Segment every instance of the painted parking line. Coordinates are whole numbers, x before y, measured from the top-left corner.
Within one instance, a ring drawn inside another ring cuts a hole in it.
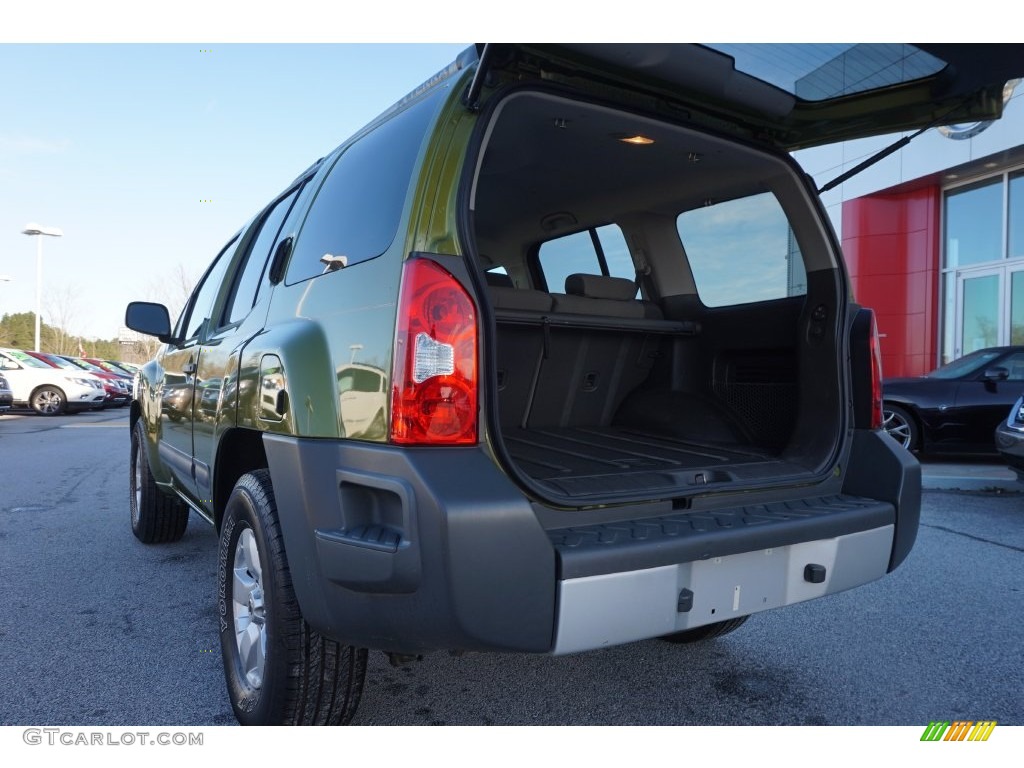
[[[91,428],[126,428],[127,425],[119,423],[115,424],[104,424],[98,423],[96,424],[83,424],[63,425],[59,428],[66,429]]]

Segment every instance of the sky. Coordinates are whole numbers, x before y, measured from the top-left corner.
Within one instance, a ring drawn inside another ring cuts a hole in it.
[[[106,339],[117,336],[129,300],[178,300],[179,271],[196,279],[236,230],[315,161],[432,74],[448,65],[467,44],[341,45],[205,44],[0,44],[0,274],[12,279],[0,283],[0,314],[35,310],[37,238],[20,234],[29,222],[62,229],[64,236],[43,238],[42,318],[66,317],[74,333]]]
[[[675,39],[733,41],[793,40],[815,35],[813,23],[801,23],[798,32],[786,18],[746,0],[736,0],[727,19],[710,6],[686,9],[685,36],[670,23],[653,25],[646,13],[578,13],[578,6],[519,0],[514,14],[470,0],[451,0],[443,5],[397,2],[357,7],[291,0],[287,5],[251,0],[241,21],[236,5],[180,0],[172,5],[121,0],[43,0],[0,12],[0,313],[35,311],[37,238],[21,234],[29,223],[61,229],[64,236],[43,238],[42,317],[89,338],[114,338],[122,326],[124,307],[131,299],[181,303],[182,282],[194,281],[232,234],[306,168],[410,90],[450,63],[469,43],[419,42],[460,39],[615,40]],[[876,24],[860,30],[846,19],[843,34],[867,39],[880,33]],[[908,25],[889,13],[891,35]]]

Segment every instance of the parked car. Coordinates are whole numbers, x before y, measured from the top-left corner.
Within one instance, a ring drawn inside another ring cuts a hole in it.
[[[337,384],[339,395],[339,409],[345,436],[350,437],[364,437],[378,439],[385,435],[388,392],[386,372],[376,367],[353,362],[340,367],[337,372]]]
[[[134,364],[121,361],[107,361],[126,371],[129,375],[133,376],[139,371],[139,366]]]
[[[1019,480],[1024,482],[1024,395],[1016,400],[1005,419],[1000,422],[995,431],[995,443],[996,449],[1004,460],[1017,474]]]
[[[76,364],[67,357],[55,354],[22,350],[24,354],[29,355],[55,368],[73,371],[91,378],[95,378],[103,388],[105,395],[102,407],[123,406],[127,405],[131,398],[131,387],[123,384],[120,377],[115,376],[99,369],[93,370]]]
[[[76,373],[52,367],[46,363],[20,350],[0,349],[0,369],[12,387],[14,404],[31,407],[37,414],[49,416],[89,409],[103,405],[105,395],[103,387],[99,380],[84,373]]]
[[[134,377],[134,372],[130,371],[116,363],[110,361],[94,358],[83,357],[82,359],[87,362],[98,367],[107,372],[117,376],[130,380]]]
[[[953,361],[923,376],[883,380],[883,414],[885,429],[898,443],[909,450],[930,453],[995,453],[996,449],[992,437],[995,426],[1005,419],[1010,407],[1024,391],[1024,345],[980,349]]]
[[[878,340],[872,314],[854,304],[839,247],[810,179],[789,156],[791,148],[948,121],[996,117],[1004,81],[1024,69],[1019,47],[1000,56],[971,47],[849,49],[846,68],[916,55],[911,83],[859,75],[872,90],[842,89],[812,102],[740,70],[730,56],[706,46],[486,45],[465,54],[305,172],[231,238],[212,262],[173,328],[165,306],[141,302],[127,306],[126,326],[164,342],[156,358],[141,369],[131,410],[130,510],[132,531],[143,543],[179,540],[192,510],[218,529],[217,611],[227,687],[236,717],[245,724],[348,722],[362,694],[368,648],[383,651],[396,663],[442,649],[565,654],[655,637],[687,643],[733,632],[752,614],[866,584],[895,569],[912,549],[920,517],[920,466],[883,433]],[[166,409],[162,394],[185,387],[194,407]]]
[[[13,392],[7,379],[0,373],[0,413],[3,413],[9,410],[13,404]]]

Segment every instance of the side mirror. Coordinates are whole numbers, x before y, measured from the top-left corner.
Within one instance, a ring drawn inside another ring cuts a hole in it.
[[[125,325],[129,328],[143,334],[157,337],[161,342],[168,343],[172,340],[170,322],[168,310],[164,305],[148,302],[132,302],[126,307],[125,320]]]
[[[1004,381],[1009,378],[1009,372],[1007,368],[998,366],[992,368],[986,369],[983,375],[983,379],[988,382],[995,382]]]

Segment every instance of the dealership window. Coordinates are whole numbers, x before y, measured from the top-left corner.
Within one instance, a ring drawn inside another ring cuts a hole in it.
[[[1024,170],[1010,175],[1008,186],[1008,212],[1009,258],[1024,258]]]
[[[1001,178],[987,181],[949,192],[946,198],[946,247],[945,252],[946,266],[954,268],[969,266],[1000,259],[1002,255],[1003,184]]]
[[[943,211],[944,224],[943,253],[943,323],[941,361],[946,363],[983,347],[1024,343],[1024,168],[950,189],[945,192]]]

